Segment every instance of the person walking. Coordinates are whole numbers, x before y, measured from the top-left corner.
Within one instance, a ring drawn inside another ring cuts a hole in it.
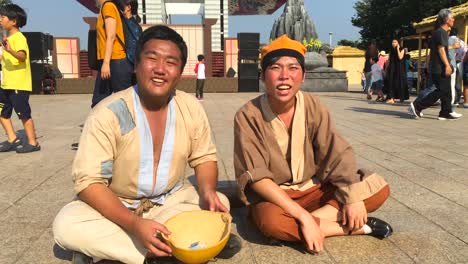
[[[371,41],[365,53],[365,62],[364,66],[363,71],[365,75],[366,79],[364,91],[367,94],[371,84],[371,75],[372,77],[371,70],[371,66],[370,62],[371,58],[374,58],[378,56],[379,52],[376,45],[375,41]]]
[[[441,109],[438,118],[440,120],[454,120],[459,118],[463,115],[452,112],[451,103],[451,76],[453,69],[449,62],[448,45],[448,30],[453,27],[455,19],[454,19],[452,11],[449,9],[443,9],[439,11],[436,22],[436,29],[433,31],[431,43],[430,63],[432,80],[435,86],[435,89],[424,97],[418,98],[409,105],[408,112],[416,119],[421,117],[421,111],[433,105],[439,98],[441,102]]]
[[[451,75],[451,100],[452,112],[455,112],[455,109],[458,105],[459,98],[461,95],[461,91],[460,87],[457,83],[459,78],[459,71],[457,59],[457,51],[459,54],[459,50],[462,44],[460,40],[457,35],[459,31],[454,27],[449,30],[449,52],[448,50],[449,56],[449,61],[453,69],[454,69]]]
[[[35,129],[33,120],[31,116],[31,108],[29,102],[29,96],[32,91],[32,80],[30,64],[30,53],[26,38],[19,29],[27,24],[27,14],[21,7],[15,4],[9,4],[2,7],[0,11],[1,16],[0,25],[7,33],[8,37],[5,37],[1,43],[3,48],[2,63],[2,74],[3,76],[0,91],[0,104],[1,112],[0,121],[7,135],[7,140],[0,144],[0,152],[16,151],[18,153],[27,153],[41,150],[41,148],[36,139]],[[22,142],[17,137],[11,121],[11,117],[13,108],[23,124],[27,139],[27,142]]]

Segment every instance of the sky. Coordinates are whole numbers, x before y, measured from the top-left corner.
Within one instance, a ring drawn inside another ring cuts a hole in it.
[[[87,49],[87,33],[89,28],[82,18],[88,16],[97,16],[75,0],[13,0],[14,3],[19,5],[24,8],[28,15],[27,25],[20,30],[27,32],[45,32],[57,37],[80,37],[80,49]],[[340,39],[357,40],[360,38],[359,29],[351,25],[351,18],[356,14],[353,5],[358,0],[305,0],[305,7],[314,23],[320,40],[325,43],[329,43],[329,32],[332,32],[332,46],[335,46]],[[268,42],[271,29],[275,19],[279,17],[283,12],[284,6],[271,15],[267,16],[230,16],[229,21],[229,37],[236,37],[238,32],[260,32],[260,40],[263,44]],[[187,21],[194,21],[194,18],[178,17],[175,23],[183,23]]]

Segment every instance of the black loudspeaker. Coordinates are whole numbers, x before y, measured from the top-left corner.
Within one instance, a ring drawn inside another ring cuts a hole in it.
[[[238,46],[239,50],[245,49],[250,50],[258,50],[259,48],[259,44],[260,34],[258,33],[239,33],[237,34],[238,42]]]
[[[41,60],[45,59],[48,55],[48,42],[47,38],[45,34],[41,32],[23,32],[27,40],[29,49],[30,56],[30,60]]]
[[[254,78],[248,79],[247,78],[243,79],[239,78],[238,81],[238,92],[259,92],[259,80],[258,78]]]
[[[32,93],[35,94],[40,94],[41,92],[41,80],[45,78],[46,72],[45,64],[33,62],[29,65],[31,66],[32,86]]]
[[[259,50],[257,49],[240,49],[238,53],[238,58],[241,59],[258,59],[259,57]]]
[[[47,44],[48,51],[49,49],[51,52],[54,48],[54,37],[52,35],[48,34],[46,34]]]
[[[238,63],[238,75],[240,79],[245,78],[256,78],[258,79],[259,72],[257,63]]]

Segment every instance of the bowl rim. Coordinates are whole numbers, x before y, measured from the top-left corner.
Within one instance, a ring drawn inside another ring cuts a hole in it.
[[[232,219],[232,215],[231,217],[230,213],[216,211],[202,210],[192,210],[188,211],[184,211],[177,214],[171,217],[164,222],[164,225],[171,220],[176,217],[182,214],[199,212],[208,213],[214,213],[226,216],[228,219],[227,230],[225,230],[225,233],[219,241],[215,244],[209,247],[202,248],[196,249],[192,249],[177,247],[169,237],[162,233],[161,234],[162,239],[163,238],[164,242],[168,243],[171,247],[177,248],[179,250],[189,251],[192,252],[206,250],[217,246],[221,243],[227,238],[229,238],[231,231]]]

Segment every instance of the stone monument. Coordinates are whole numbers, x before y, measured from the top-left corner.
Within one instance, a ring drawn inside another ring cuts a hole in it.
[[[312,51],[309,46],[305,56],[306,78],[301,89],[308,91],[347,91],[348,85],[346,75],[346,71],[341,71],[328,67],[328,62],[325,51],[321,48],[315,48],[316,51]],[[309,42],[312,39],[318,39],[318,35],[315,26],[306,9],[305,10],[304,0],[287,0],[283,13],[274,23],[269,38],[273,40],[285,33],[289,38],[294,39],[302,43],[304,39]]]
[[[283,13],[274,23],[273,27],[270,34],[270,39],[275,39],[280,36],[285,34],[289,36],[289,38],[302,42],[304,38],[308,41],[312,38],[317,40],[318,36],[314,24],[308,14],[305,8],[303,0],[287,0]]]

